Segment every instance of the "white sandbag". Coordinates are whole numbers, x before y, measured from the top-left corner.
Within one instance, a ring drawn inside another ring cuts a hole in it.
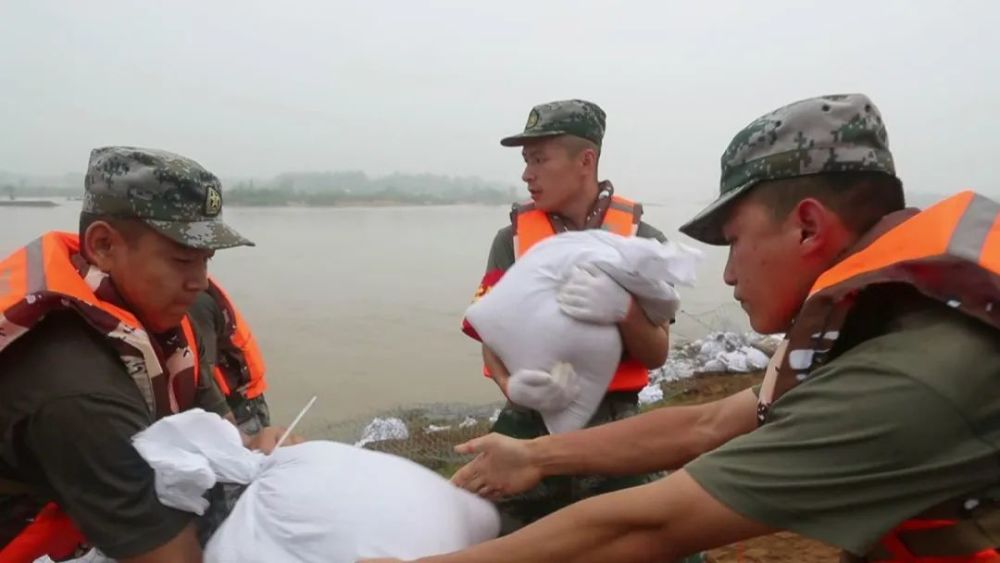
[[[455,486],[439,475],[404,458],[328,441],[317,441],[281,448],[268,457],[245,449],[229,423],[217,416],[197,409],[162,419],[133,439],[139,452],[155,470],[159,499],[197,508],[195,498],[204,493],[204,467],[210,467],[218,481],[250,483],[232,512],[210,540],[203,556],[206,562],[315,562],[348,563],[371,557],[417,558],[458,550],[498,536],[500,519],[493,504]],[[191,462],[200,455],[204,463]]]
[[[79,557],[67,560],[61,560],[58,563],[116,563],[115,560],[109,558],[96,549],[92,549],[85,554]],[[37,559],[32,563],[57,563],[47,555]]]
[[[133,446],[154,470],[156,492],[161,503],[170,507],[200,515],[208,508],[208,502],[202,495],[219,481],[230,483],[246,484],[256,477],[264,460],[263,454],[249,451],[243,446],[238,429],[217,415],[198,408],[160,420],[133,437]]]
[[[511,374],[510,387],[518,388],[519,371],[531,375],[533,388],[538,389],[539,372],[555,372],[564,376],[567,370],[556,366],[567,362],[576,379],[563,383],[576,393],[571,397],[561,389],[559,393],[528,393],[521,395],[546,397],[535,404],[521,404],[539,411],[549,431],[555,433],[583,428],[596,411],[622,356],[622,343],[616,326],[580,322],[562,312],[556,299],[559,289],[575,265],[592,263],[606,273],[634,296],[650,318],[664,323],[677,298],[671,285],[692,285],[699,251],[673,243],[662,244],[653,240],[621,236],[597,229],[553,235],[534,246],[514,264],[485,296],[467,309],[466,318],[487,346],[494,351]],[[550,400],[554,395],[567,400],[555,408]]]
[[[407,560],[459,550],[496,537],[499,532],[499,516],[492,504],[452,485],[439,475],[404,458],[333,442],[317,441],[279,449],[265,463],[260,474],[243,494],[232,513],[207,544],[205,562],[265,562],[286,561],[352,563],[362,558],[391,557]]]

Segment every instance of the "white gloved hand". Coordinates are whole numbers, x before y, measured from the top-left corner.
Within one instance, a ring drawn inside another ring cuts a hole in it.
[[[544,412],[558,411],[567,407],[580,394],[580,386],[574,368],[568,363],[563,362],[556,365],[550,373],[545,371],[524,369],[516,371],[509,379],[507,389],[508,397],[516,404]]]
[[[556,296],[562,312],[580,321],[598,324],[613,324],[619,322],[625,318],[631,305],[632,299],[631,295],[608,275],[592,264],[585,264],[575,266]]]

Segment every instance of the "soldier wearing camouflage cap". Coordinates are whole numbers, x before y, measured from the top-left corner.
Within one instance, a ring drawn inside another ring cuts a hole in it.
[[[128,219],[138,221],[171,240],[186,247],[207,250],[217,250],[254,244],[222,221],[223,200],[221,184],[217,177],[192,159],[160,150],[115,146],[92,150],[86,178],[82,213],[84,229],[97,218]],[[269,410],[262,394],[266,386],[259,349],[248,326],[237,326],[245,322],[223,290],[213,284],[199,295],[188,311],[203,335],[215,334],[219,337],[206,342],[205,350],[224,379],[220,386],[241,429],[249,434],[256,434],[261,428],[269,425]],[[244,335],[234,339],[235,332]]]
[[[131,445],[131,438],[158,418],[198,407],[235,421],[213,378],[213,359],[203,352],[219,334],[196,325],[187,313],[199,296],[218,288],[207,277],[207,263],[217,249],[253,244],[222,222],[222,189],[218,178],[191,159],[164,151],[130,147],[110,147],[93,150],[86,177],[79,234],[48,232],[0,262],[0,437],[0,500],[6,508],[0,519],[0,561],[31,561],[46,555],[59,561],[90,545],[118,560],[154,556],[161,560],[196,562],[201,560],[195,516],[164,506],[157,498],[152,471]],[[243,437],[248,447],[269,450],[283,431],[268,427],[253,437]]]
[[[520,147],[525,164],[522,176],[531,200],[513,205],[510,224],[500,229],[492,242],[486,271],[476,295],[483,296],[522,255],[543,238],[568,230],[607,229],[624,236],[637,236],[665,241],[664,234],[641,220],[642,205],[617,194],[611,182],[598,180],[598,165],[606,129],[606,113],[596,104],[584,100],[574,99],[539,104],[530,109],[523,131],[500,139],[505,147]],[[563,289],[566,313],[589,322],[619,325],[627,352],[598,410],[588,425],[594,426],[638,414],[638,393],[648,382],[648,370],[664,365],[668,347],[668,326],[652,323],[632,302],[631,297],[600,271],[577,271]],[[621,477],[596,475],[554,476],[530,491],[499,503],[505,534],[585,497],[651,482],[658,474]],[[508,401],[492,430],[521,439],[549,434],[539,412]],[[509,375],[501,360],[483,343],[485,370],[507,397]],[[594,286],[611,283],[622,296],[617,303],[598,302],[591,296],[601,292]],[[466,320],[462,328],[471,338],[480,339]]]
[[[191,159],[164,151],[131,147],[106,147],[92,150],[85,182],[85,191],[82,212],[90,215],[139,220],[175,242],[191,248],[214,250],[254,244],[221,221],[223,204],[221,183],[216,176]]]
[[[677,471],[651,486],[608,494],[568,508],[524,530],[522,534],[439,559],[443,563],[481,561],[672,561],[692,552],[786,529],[843,549],[845,561],[997,561],[1000,518],[998,456],[1000,452],[1000,345],[1000,204],[969,190],[922,211],[905,208],[881,114],[867,96],[847,93],[802,100],[763,115],[739,131],[723,155],[719,199],[681,228],[697,240],[730,246],[724,277],[758,333],[786,333],[760,385],[706,405],[658,408],[627,421],[523,442],[491,434],[459,447],[460,451],[480,454],[452,478],[459,486],[505,496],[530,488],[546,475],[585,473],[625,474],[661,469]]]

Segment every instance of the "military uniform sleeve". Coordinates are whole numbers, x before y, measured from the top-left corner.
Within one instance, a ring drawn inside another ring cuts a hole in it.
[[[201,373],[195,393],[194,402],[194,406],[209,412],[213,412],[224,417],[232,412],[224,395],[219,389],[215,381],[211,364],[202,363]]]
[[[638,237],[657,240],[662,243],[667,241],[667,237],[659,230],[641,220],[637,228],[636,235]]]
[[[512,227],[508,225],[497,232],[492,243],[488,257],[486,272],[488,274],[492,271],[498,270],[502,272],[507,270],[514,264],[515,260],[513,233]]]
[[[231,412],[225,397],[216,383],[214,377],[214,367],[218,361],[220,333],[224,330],[225,323],[222,311],[217,302],[206,292],[201,292],[189,311],[189,316],[194,326],[200,363],[200,378],[196,389],[194,402],[196,407],[225,416]]]
[[[224,328],[224,321],[221,310],[216,302],[208,293],[203,291],[197,298],[189,310],[189,317],[193,325],[198,343],[199,356],[214,365],[219,352],[218,335]]]
[[[159,502],[154,491],[154,472],[131,445],[132,436],[147,427],[149,417],[142,404],[121,401],[118,397],[85,395],[54,400],[41,407],[30,417],[25,436],[26,444],[44,473],[58,503],[91,542],[109,556],[117,559],[135,556],[152,550],[176,536],[192,519],[193,515],[166,507]]]
[[[862,556],[876,541],[899,523],[929,508],[963,494],[985,488],[997,479],[996,448],[974,435],[970,425],[960,410],[929,386],[879,362],[880,342],[867,342],[868,354],[850,352],[814,372],[811,379],[788,392],[772,405],[771,420],[762,427],[694,460],[685,468],[708,493],[738,513],[759,522],[814,538]]]

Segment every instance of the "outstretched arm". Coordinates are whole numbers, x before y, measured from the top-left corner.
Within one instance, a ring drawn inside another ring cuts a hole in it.
[[[657,483],[598,496],[576,503],[508,536],[472,547],[464,551],[417,560],[422,563],[487,563],[513,561],[524,563],[560,561],[571,561],[583,563],[669,561],[703,550],[770,533],[776,530],[742,516],[716,500],[682,469]]]
[[[578,431],[546,436],[530,440],[518,440],[493,433],[460,445],[456,449],[459,453],[478,454],[476,458],[458,471],[452,479],[455,484],[473,492],[489,491],[489,496],[517,494],[531,488],[542,478],[549,475],[594,474],[613,475],[636,474],[665,469],[676,469],[703,453],[756,428],[756,397],[751,389],[746,389],[727,398],[703,405],[660,408],[623,420]]]

